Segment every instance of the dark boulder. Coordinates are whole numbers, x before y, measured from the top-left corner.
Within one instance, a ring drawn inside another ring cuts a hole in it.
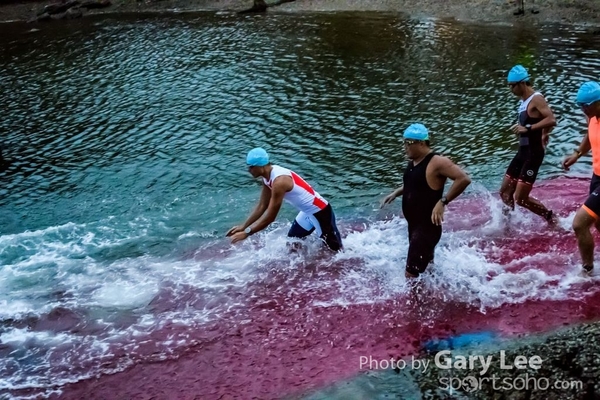
[[[81,18],[83,15],[82,11],[79,7],[75,7],[67,10],[67,11],[65,14],[65,18],[68,19],[72,19]]]
[[[43,13],[33,17],[27,21],[28,23],[37,22],[42,22],[49,21],[52,19],[50,14],[46,13]]]
[[[254,0],[253,6],[249,9],[243,10],[239,12],[240,14],[251,13],[259,13],[266,12],[268,6],[265,1],[266,0]]]
[[[63,1],[59,3],[55,3],[51,4],[45,6],[43,10],[38,13],[39,16],[46,13],[51,15],[56,14],[60,14],[66,12],[70,8],[78,5],[81,3],[77,0],[72,0],[70,1]]]
[[[82,3],[80,7],[82,8],[89,9],[96,9],[105,8],[111,6],[112,4],[110,0],[87,0]]]

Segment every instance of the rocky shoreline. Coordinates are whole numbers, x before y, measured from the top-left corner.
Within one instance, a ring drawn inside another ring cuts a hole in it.
[[[513,15],[518,8],[515,0],[443,0],[371,0],[266,0],[266,12],[322,12],[345,11],[400,12],[411,16],[445,18],[453,18],[461,21],[482,22],[523,23],[541,23],[545,22],[568,23],[582,23],[600,26],[600,2],[595,0],[536,0],[534,5],[530,0],[525,0],[524,15]],[[106,13],[167,12],[220,11],[238,12],[247,11],[263,0],[228,0],[110,0],[96,0],[83,2],[71,8],[69,19],[91,14]],[[49,1],[23,0],[19,1],[7,0],[0,0],[0,21],[37,21],[46,6],[67,3],[67,0]],[[63,18],[43,17],[41,21]],[[95,3],[90,7],[82,7],[83,3]],[[264,11],[264,7],[258,7],[260,11]],[[95,7],[101,4],[107,7]]]
[[[289,398],[310,400],[343,399],[350,395],[356,399],[380,398],[444,399],[545,400],[583,400],[600,399],[600,321],[570,327],[546,334],[509,340],[498,340],[486,343],[473,343],[461,346],[439,348],[416,355],[406,361],[402,368],[368,371],[349,381],[340,382],[309,394]],[[473,366],[468,364],[469,356],[473,356]],[[429,368],[422,368],[425,362]],[[467,362],[462,364],[462,356]],[[489,361],[486,367],[483,360]]]
[[[425,373],[418,371],[411,371],[425,398],[448,398],[465,397],[471,399],[485,399],[508,400],[523,399],[546,400],[550,399],[573,400],[596,399],[600,398],[600,387],[598,383],[600,375],[600,322],[580,325],[537,337],[462,350],[454,350],[447,360],[460,361],[456,354],[473,355],[483,355],[491,361],[489,367],[485,373],[478,362],[474,362],[474,368],[454,368],[446,370],[432,367]],[[431,365],[435,365],[434,355],[430,354],[427,359],[431,361]],[[451,378],[453,390],[443,390],[451,384]],[[515,365],[520,361],[519,368]]]

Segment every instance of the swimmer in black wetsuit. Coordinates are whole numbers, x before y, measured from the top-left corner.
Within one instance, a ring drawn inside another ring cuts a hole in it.
[[[500,191],[501,199],[510,210],[514,209],[515,201],[519,205],[541,216],[549,222],[554,222],[553,212],[536,199],[530,196],[532,188],[545,155],[545,148],[548,143],[550,130],[557,124],[553,113],[541,93],[534,91],[529,81],[530,77],[526,69],[519,64],[511,69],[508,75],[508,84],[513,94],[521,98],[518,112],[518,123],[511,127],[513,133],[519,137],[519,150],[507,169]]]
[[[429,263],[433,262],[435,248],[441,237],[444,208],[448,203],[460,195],[471,182],[467,174],[449,159],[434,153],[430,148],[428,131],[423,124],[413,124],[404,131],[404,144],[407,157],[411,160],[404,173],[402,186],[384,198],[381,207],[390,203],[399,196],[403,196],[402,207],[404,215],[408,223],[409,237],[409,247],[405,274],[407,278],[415,277],[424,272]],[[443,196],[444,186],[448,178],[454,181],[446,195]]]

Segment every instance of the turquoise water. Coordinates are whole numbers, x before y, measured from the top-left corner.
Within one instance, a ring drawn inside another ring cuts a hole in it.
[[[5,157],[13,159],[13,166],[2,174],[2,233],[9,234],[72,223],[93,223],[116,215],[122,221],[167,219],[167,227],[157,234],[167,241],[192,228],[204,235],[215,236],[245,216],[258,190],[244,169],[243,155],[251,146],[262,145],[269,149],[274,161],[296,169],[331,200],[340,214],[368,216],[377,197],[397,185],[405,159],[397,138],[407,124],[421,120],[433,131],[437,150],[454,158],[478,181],[494,190],[515,149],[512,135],[507,131],[517,103],[504,84],[505,71],[518,61],[527,64],[536,80],[536,87],[545,93],[560,120],[541,176],[558,175],[560,158],[576,144],[585,125],[571,98],[578,84],[595,76],[598,37],[576,28],[546,27],[539,30],[426,21],[408,21],[395,16],[321,15],[277,15],[266,18],[208,14],[197,16],[88,20],[44,28],[41,32],[22,33],[31,26],[4,27],[2,60],[1,100],[5,107],[1,124]]]
[[[15,374],[3,376],[2,388],[44,386],[52,375],[58,381],[78,378],[98,370],[107,353],[100,349],[118,336],[151,331],[165,320],[147,310],[167,281],[183,291],[182,284],[206,287],[227,278],[198,276],[190,271],[202,263],[189,255],[233,252],[223,237],[228,228],[243,221],[257,200],[260,187],[246,171],[244,154],[252,147],[263,146],[270,152],[272,160],[298,172],[333,204],[343,233],[358,224],[390,216],[399,209],[377,210],[380,198],[399,185],[405,158],[399,136],[411,122],[422,122],[431,129],[435,149],[462,165],[476,182],[466,192],[495,192],[516,149],[514,137],[508,130],[516,113],[517,102],[504,83],[507,70],[518,62],[527,66],[559,118],[539,180],[561,175],[560,160],[578,144],[586,123],[574,103],[574,94],[581,82],[597,77],[600,38],[584,27],[561,26],[523,27],[460,24],[456,22],[406,19],[397,15],[351,13],[251,16],[209,14],[103,17],[42,26],[39,32],[29,32],[31,25],[9,24],[0,25],[0,104],[4,104],[0,128],[3,155],[11,163],[0,175],[0,312],[2,341],[11,345],[5,368]],[[53,370],[53,348],[71,345],[90,362],[74,372]],[[296,211],[285,205],[275,226],[280,237]],[[205,317],[181,312],[169,316],[193,327]],[[582,158],[570,174],[589,174],[590,160]],[[79,338],[72,327],[83,325],[89,330],[87,339]],[[67,315],[65,326],[52,325],[53,315]],[[219,270],[219,264],[208,257],[206,268]],[[253,254],[247,249],[232,265]]]

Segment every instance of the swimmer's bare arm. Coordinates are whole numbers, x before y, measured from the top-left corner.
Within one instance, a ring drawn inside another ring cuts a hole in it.
[[[545,148],[549,143],[550,138],[550,134],[553,129],[556,125],[556,120],[554,115],[547,103],[541,96],[535,96],[541,98],[537,99],[534,96],[533,100],[537,100],[534,104],[536,108],[544,118],[544,120],[532,125],[532,130],[535,125],[538,130],[537,126],[545,123],[549,125],[543,125],[542,132],[542,143]]]
[[[540,121],[532,125],[532,130],[536,130],[540,129],[545,130],[549,133],[549,130],[555,126],[556,126],[556,119],[553,113],[545,99],[541,96],[535,96],[532,100],[532,106],[538,111],[540,115],[543,119]]]
[[[271,189],[265,185],[263,185],[260,198],[258,203],[252,212],[243,225],[235,226],[229,230],[226,234],[226,236],[230,236],[236,233],[241,232],[261,217],[264,213],[268,207],[271,195]]]
[[[588,133],[586,133],[580,144],[575,152],[571,155],[565,158],[562,163],[563,168],[568,171],[570,166],[571,166],[583,155],[587,154],[591,149],[591,142],[590,144]]]
[[[403,186],[401,186],[393,192],[385,197],[381,202],[380,204],[380,208],[382,208],[386,205],[390,203],[398,197],[402,195],[403,193]]]
[[[553,128],[553,127],[549,128],[544,128],[542,131],[542,143],[544,147],[545,149],[549,143],[550,137],[550,133],[552,132]]]
[[[556,126],[556,120],[554,115],[548,104],[545,99],[541,96],[534,96],[531,102],[532,110],[537,110],[542,120],[532,125],[531,128],[533,130],[541,130],[546,131],[548,135],[552,127]],[[526,127],[519,125],[515,125],[513,129],[514,133],[525,133],[528,131]]]
[[[431,160],[434,164],[434,171],[438,177],[442,179],[444,183],[446,179],[451,179],[453,182],[445,196],[448,202],[450,202],[459,196],[471,182],[470,177],[459,167],[446,157],[438,156]],[[432,223],[439,226],[443,221],[444,205],[440,200],[433,209],[432,216]]]
[[[293,182],[291,176],[280,176],[274,180],[271,191],[271,194],[266,212],[262,215],[260,219],[251,225],[251,235],[264,229],[274,221],[277,216],[282,204],[285,193],[293,189]],[[242,231],[233,235],[231,240],[232,244],[245,239],[250,235]]]

